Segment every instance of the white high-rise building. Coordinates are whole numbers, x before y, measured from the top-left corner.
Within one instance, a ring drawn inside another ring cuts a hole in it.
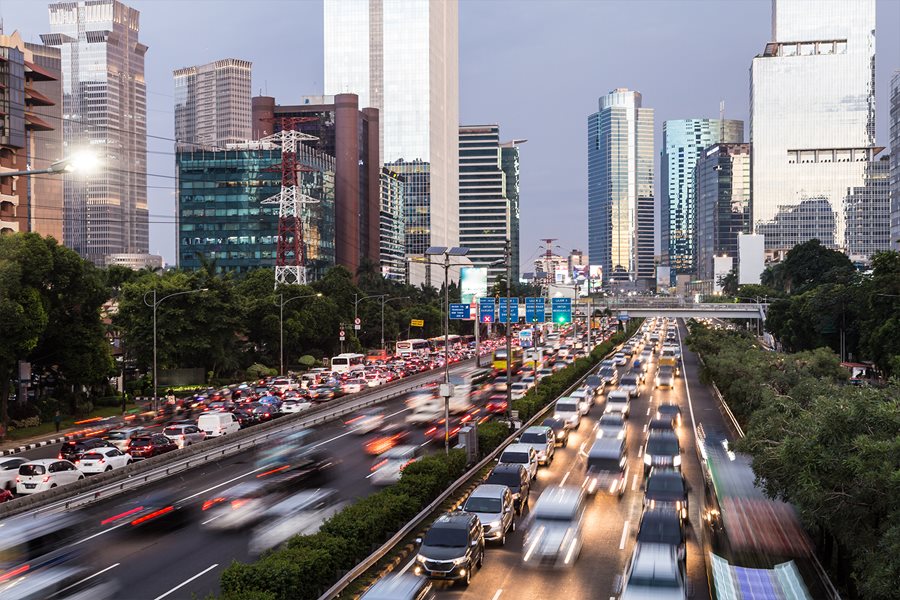
[[[225,148],[228,143],[240,143],[251,139],[251,61],[229,58],[202,65],[183,68],[174,71],[175,95],[175,138],[179,147],[194,149],[200,147]]]
[[[149,237],[147,186],[146,89],[144,78],[144,57],[148,48],[139,41],[139,12],[115,0],[83,0],[75,2],[60,2],[49,5],[51,33],[40,36],[45,44],[60,48],[63,77],[63,109],[65,153],[69,155],[87,149],[97,154],[101,164],[99,171],[86,177],[76,175],[66,176],[64,187],[64,238],[65,244],[96,264],[105,264],[110,256],[120,254],[139,255],[148,253]]]
[[[428,190],[417,202],[415,194],[407,194],[405,209],[407,227],[415,226],[417,235],[406,238],[422,241],[406,249],[408,254],[420,254],[423,246],[455,246],[459,245],[458,216],[458,135],[459,119],[458,86],[458,0],[324,0],[324,94],[356,93],[360,106],[377,108],[380,112],[381,161],[390,169],[392,163],[428,163]]]
[[[754,232],[764,234],[767,250],[785,250],[815,237],[827,246],[855,253],[847,228],[848,202],[858,202],[858,190],[884,190],[884,185],[871,185],[872,176],[882,177],[883,165],[875,164],[875,130],[875,0],[773,0],[772,37],[762,53],[753,59],[751,71],[752,218]],[[872,200],[868,205],[882,207],[887,203]],[[875,218],[888,220],[887,214]]]
[[[891,249],[900,250],[900,71],[896,71],[891,79],[890,92],[890,146],[891,152],[890,201],[891,210],[890,231]]]

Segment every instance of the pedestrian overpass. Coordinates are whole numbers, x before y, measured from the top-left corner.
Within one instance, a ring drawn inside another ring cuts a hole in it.
[[[667,299],[631,297],[633,298],[593,299],[593,309],[602,311],[607,309],[614,315],[626,315],[630,317],[653,317],[658,316],[687,319],[694,318],[743,319],[765,320],[768,307],[768,303],[695,303],[681,299]]]

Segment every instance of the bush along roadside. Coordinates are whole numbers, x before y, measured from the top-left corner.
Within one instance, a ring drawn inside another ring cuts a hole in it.
[[[431,455],[406,467],[398,483],[359,500],[331,517],[316,534],[293,537],[285,546],[262,555],[258,561],[248,564],[235,561],[223,572],[221,580],[222,600],[314,600],[346,572],[365,558],[444,491],[466,471],[466,457],[462,450],[452,450],[449,456],[441,454]],[[640,325],[637,321],[632,323],[627,332],[617,334],[594,349],[588,358],[580,359],[568,368],[546,378],[525,397],[512,405],[525,422],[583,375]],[[490,453],[508,437],[509,431],[504,423],[487,423],[479,429],[479,446],[482,454]]]

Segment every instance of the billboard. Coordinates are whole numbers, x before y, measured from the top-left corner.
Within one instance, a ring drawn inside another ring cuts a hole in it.
[[[470,304],[474,299],[486,296],[488,287],[487,282],[488,277],[487,268],[481,267],[461,267],[461,303],[466,304]]]
[[[565,267],[555,269],[554,283],[559,284],[564,284],[568,283],[569,276],[568,269]]]
[[[573,281],[577,282],[581,284],[587,280],[589,275],[589,269],[587,265],[573,264],[572,269],[572,275]]]

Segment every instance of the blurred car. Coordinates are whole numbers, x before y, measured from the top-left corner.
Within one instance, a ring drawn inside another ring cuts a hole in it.
[[[201,526],[208,529],[220,530],[237,529],[251,526],[266,517],[268,505],[272,502],[271,494],[275,491],[271,480],[258,479],[250,481],[243,482],[219,492],[213,497],[203,502],[202,510],[205,514]]]
[[[674,367],[670,366],[660,366],[655,377],[655,389],[672,389],[674,385]]]
[[[428,579],[408,573],[392,574],[380,578],[361,596],[359,600],[435,600],[436,596],[432,584]]]
[[[380,428],[384,422],[385,417],[383,409],[375,408],[370,408],[362,411],[345,422],[353,433],[357,435],[364,435]]]
[[[380,455],[389,450],[401,444],[408,439],[409,433],[404,430],[397,430],[396,426],[389,431],[385,431],[372,439],[367,441],[364,446],[365,452],[370,455]]]
[[[187,524],[190,519],[190,512],[189,505],[182,501],[183,491],[174,487],[154,490],[117,507],[112,515],[102,520],[100,525],[106,525],[123,522],[129,524],[132,529],[170,529],[179,528]]]
[[[553,370],[550,368],[542,368],[537,371],[535,377],[538,382],[545,378],[550,376],[553,374]]]
[[[334,387],[329,385],[321,385],[311,386],[308,390],[310,399],[317,402],[322,402],[334,399],[336,395],[336,391]]]
[[[469,586],[474,569],[483,565],[484,555],[484,537],[482,524],[475,514],[459,511],[442,515],[435,520],[426,532],[423,538],[417,540],[420,544],[415,560],[414,573],[436,579],[459,580],[464,585]]]
[[[83,479],[84,475],[73,463],[67,460],[55,459],[39,459],[20,464],[16,480],[16,493],[20,496],[44,491]]]
[[[344,382],[341,386],[342,391],[346,394],[357,393],[362,391],[368,387],[368,385],[365,379],[356,378],[354,379],[350,379]]]
[[[531,445],[523,443],[513,443],[506,447],[501,453],[499,457],[499,464],[520,464],[524,466],[528,472],[531,479],[533,480],[537,477],[537,473],[539,462],[537,453]]]
[[[237,420],[241,429],[257,424],[261,421],[256,414],[251,409],[241,406],[232,413]]]
[[[625,440],[627,436],[627,423],[623,414],[614,412],[603,414],[597,422],[596,438],[612,438]]]
[[[630,397],[637,397],[639,394],[639,388],[640,384],[637,376],[632,373],[627,373],[619,381],[617,389],[628,393]]]
[[[644,499],[644,506],[652,509],[657,508],[670,510],[674,512],[684,521],[689,521],[689,487],[682,473],[670,468],[657,468],[653,467],[645,484]]]
[[[0,458],[0,490],[10,490],[15,489],[16,479],[20,466],[28,461],[27,459],[19,457],[11,457],[7,458]]]
[[[512,384],[511,392],[511,396],[513,400],[517,400],[522,398],[526,395],[530,388],[528,384],[524,382],[517,382]]]
[[[133,462],[131,455],[126,453],[121,452],[118,448],[111,447],[109,448],[102,448],[83,454],[80,459],[76,460],[74,464],[80,471],[86,474],[93,474],[105,472],[120,468],[123,468]]]
[[[662,544],[676,547],[676,554],[682,562],[686,559],[686,535],[684,522],[676,512],[668,509],[658,508],[648,508],[643,511],[640,521],[637,537],[637,544]]]
[[[483,526],[484,539],[498,541],[501,546],[505,545],[508,532],[515,531],[514,499],[510,490],[506,485],[490,484],[481,484],[474,489],[464,503],[461,510],[475,514]]]
[[[403,470],[408,464],[420,460],[423,454],[422,448],[417,445],[401,445],[390,449],[378,457],[371,468],[371,473],[367,476],[373,485],[389,485],[399,480]]]
[[[149,458],[177,450],[178,448],[175,442],[164,435],[160,434],[148,434],[134,437],[130,440],[128,452],[134,460]]]
[[[250,555],[257,556],[269,549],[276,548],[292,537],[299,535],[308,535],[316,533],[324,522],[348,504],[339,500],[338,491],[333,489],[310,489],[300,491],[270,505],[265,512],[265,519],[252,530],[249,543]]]
[[[531,426],[522,431],[516,441],[519,444],[527,445],[533,448],[537,455],[537,459],[540,465],[548,465],[552,463],[556,446],[553,429],[546,426]]]
[[[618,495],[621,499],[626,487],[627,464],[625,438],[618,438],[609,436],[596,439],[587,454],[585,464],[585,477],[584,486],[588,494],[593,494],[598,491],[606,492]]]
[[[623,352],[617,352],[614,356],[612,360],[616,366],[624,366],[627,362],[626,354]]]
[[[532,519],[524,537],[522,561],[524,566],[547,567],[571,567],[579,556],[583,542],[582,530],[585,508],[584,494],[580,488],[571,486],[551,486],[542,492],[532,511]]]
[[[110,447],[114,445],[110,442],[99,438],[88,438],[84,439],[67,441],[63,444],[58,454],[58,458],[73,462],[79,458],[83,454],[88,451],[103,447]]]
[[[671,418],[675,423],[676,428],[681,426],[682,420],[682,415],[680,407],[678,405],[670,403],[662,403],[657,406],[655,418]]]
[[[678,438],[673,432],[653,431],[648,434],[643,453],[644,470],[644,474],[647,475],[652,467],[672,467],[676,469],[680,469],[682,460],[681,455],[682,450],[680,446]]]
[[[618,370],[613,366],[602,366],[598,372],[598,376],[602,381],[604,386],[607,385],[613,386],[617,384],[619,379]]]
[[[106,440],[121,451],[126,452],[131,438],[148,432],[143,427],[126,427],[112,430],[107,433]]]
[[[505,414],[507,410],[507,398],[505,394],[496,394],[489,397],[486,407],[487,412],[493,414]]]
[[[514,508],[519,515],[528,504],[531,480],[530,474],[524,465],[516,464],[497,464],[485,480],[484,484],[490,484],[503,485],[509,488],[512,495]]]
[[[617,389],[608,393],[604,409],[604,414],[613,413],[620,413],[626,420],[630,413],[630,400],[631,394],[627,390]]]
[[[174,441],[179,449],[183,448],[202,441],[206,438],[206,434],[202,431],[193,423],[187,424],[175,424],[167,426],[163,429],[163,435]]]
[[[582,416],[587,416],[594,404],[594,397],[592,393],[583,388],[573,391],[568,398],[575,398],[578,402],[579,410]]]
[[[308,410],[312,407],[312,402],[298,398],[296,399],[290,399],[283,402],[281,406],[281,411],[286,414],[302,412]]]
[[[643,600],[647,598],[662,600],[685,600],[688,596],[685,570],[683,563],[679,558],[675,546],[664,544],[643,543],[637,544],[625,572],[623,589],[620,600]]]
[[[674,419],[670,417],[655,417],[648,422],[647,428],[648,432],[657,431],[669,432],[675,434],[677,433]]]
[[[569,439],[569,428],[564,420],[550,417],[543,420],[542,425],[548,427],[553,431],[555,444],[558,446],[566,447]]]

